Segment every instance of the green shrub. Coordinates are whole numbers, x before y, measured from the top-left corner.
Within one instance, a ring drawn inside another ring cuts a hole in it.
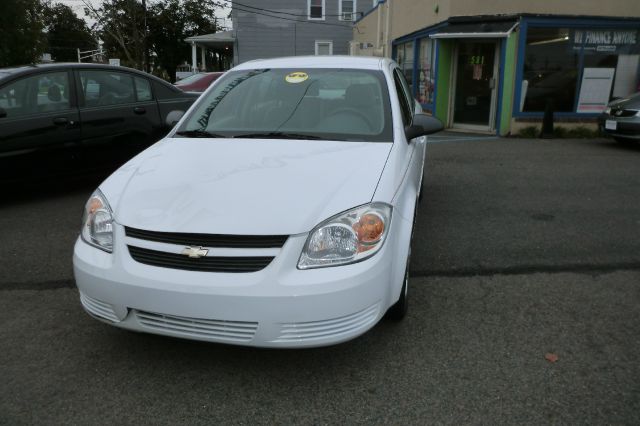
[[[518,132],[517,136],[523,138],[536,138],[540,136],[540,131],[537,126],[528,126],[523,128]]]
[[[600,136],[598,130],[593,130],[585,126],[579,126],[571,128],[560,126],[554,126],[554,137],[559,138],[569,138],[573,139],[580,138],[595,138]]]

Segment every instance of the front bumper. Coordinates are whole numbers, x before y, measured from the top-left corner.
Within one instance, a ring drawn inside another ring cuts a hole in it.
[[[618,117],[606,114],[604,114],[600,117],[599,122],[601,131],[610,136],[628,139],[640,139],[640,117]],[[616,128],[614,129],[606,129],[606,121],[614,121]]]
[[[116,248],[112,254],[93,248],[78,238],[74,251],[74,272],[83,307],[95,318],[113,325],[131,330],[206,341],[265,347],[306,347],[330,345],[351,339],[365,332],[377,323],[391,303],[393,238],[388,239],[379,253],[365,261],[350,265],[299,271],[296,266],[306,235],[291,236],[271,263],[261,271],[249,273],[215,273],[179,270],[146,265],[132,259],[124,243],[127,239],[121,226],[117,225],[115,231]]]

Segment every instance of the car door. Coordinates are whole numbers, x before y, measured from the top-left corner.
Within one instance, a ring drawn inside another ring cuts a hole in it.
[[[4,156],[24,152],[28,152],[44,148],[52,148],[79,142],[80,136],[79,115],[71,72],[64,70],[52,70],[13,79],[0,87],[0,154]]]
[[[76,72],[78,76],[80,99],[80,116],[82,123],[82,140],[85,145],[110,144],[116,149],[125,151],[136,150],[155,141],[161,125],[158,107],[155,101],[149,80],[144,77],[131,73],[105,69],[84,69],[80,68]]]
[[[416,191],[419,191],[422,175],[423,165],[425,150],[425,138],[421,137],[407,141],[407,149],[403,157],[406,173],[406,178],[416,187]],[[401,111],[403,126],[406,127],[411,124],[415,110],[415,102],[411,93],[409,86],[400,70],[396,67],[393,71],[394,84],[397,92]]]

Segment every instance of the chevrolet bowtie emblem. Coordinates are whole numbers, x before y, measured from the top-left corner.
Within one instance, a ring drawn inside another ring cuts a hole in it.
[[[208,253],[208,249],[204,249],[201,247],[186,247],[181,253],[181,254],[189,256],[191,258],[199,258],[207,255]]]

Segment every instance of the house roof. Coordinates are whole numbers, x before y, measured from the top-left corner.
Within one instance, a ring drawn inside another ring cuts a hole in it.
[[[208,47],[213,48],[218,47],[224,47],[234,43],[235,42],[235,38],[232,30],[209,34],[199,35],[186,38],[184,41],[190,44],[195,43],[196,45]]]

